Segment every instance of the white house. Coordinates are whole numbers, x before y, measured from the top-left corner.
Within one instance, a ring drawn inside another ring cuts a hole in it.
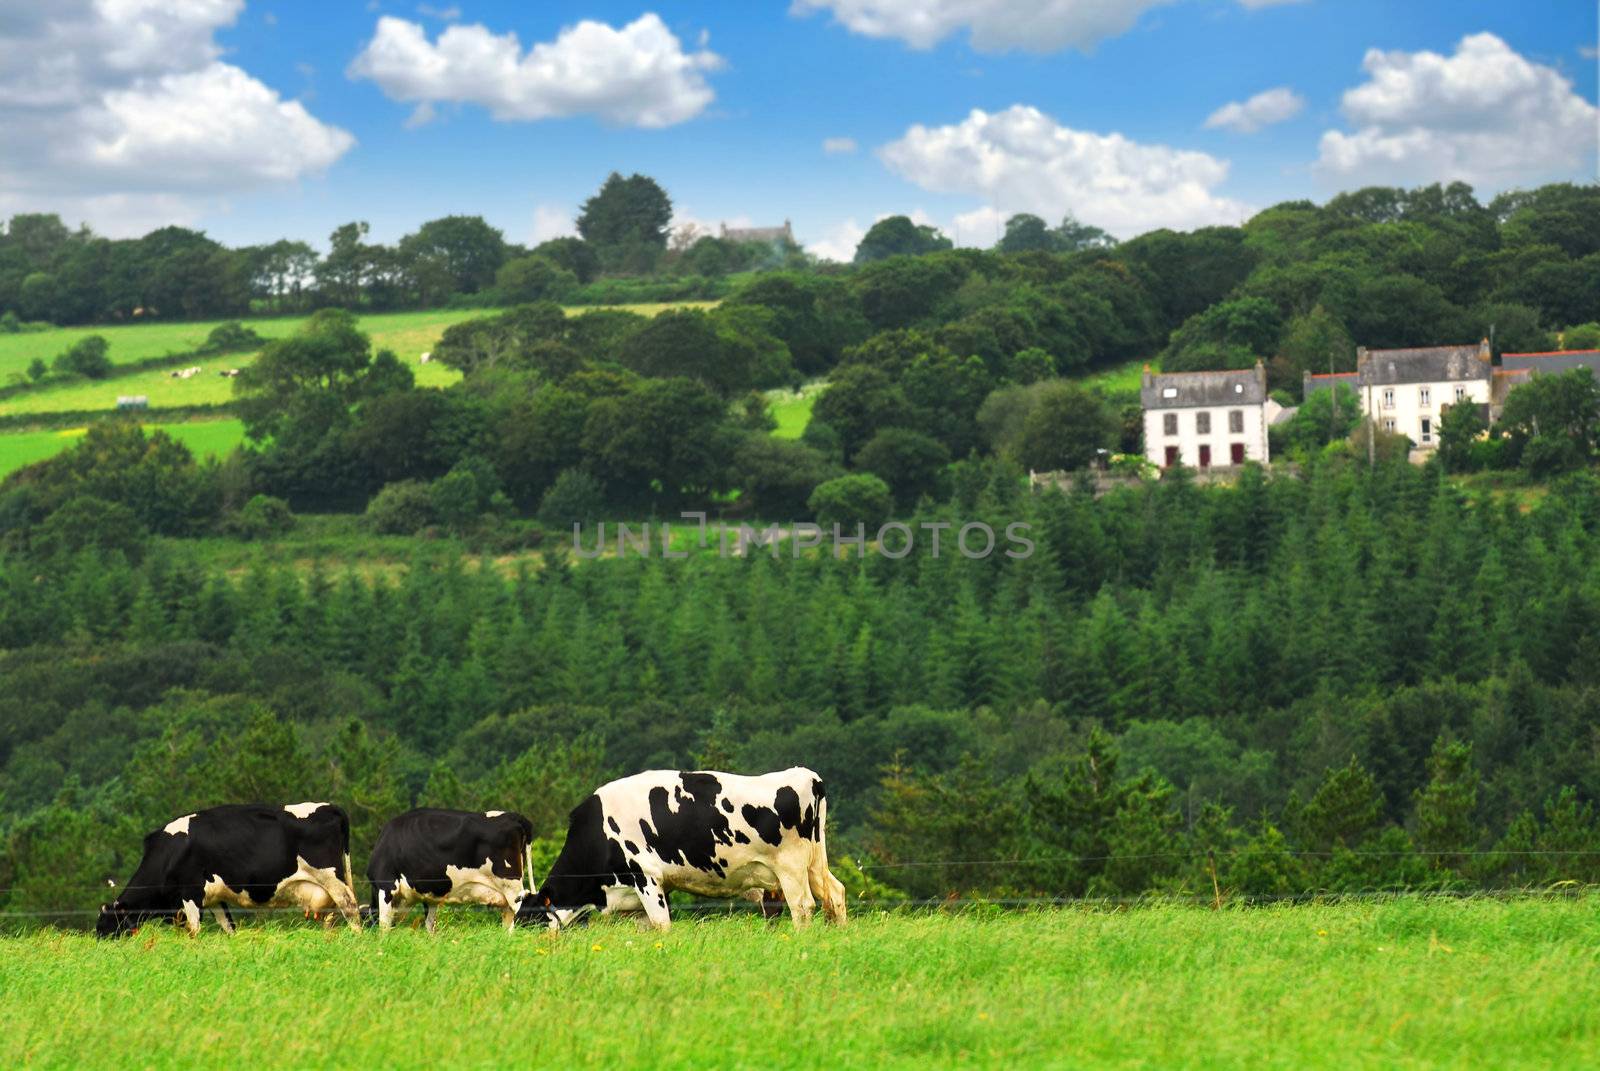
[[[1141,383],[1141,401],[1144,412],[1145,455],[1149,461],[1164,468],[1179,464],[1195,468],[1242,464],[1247,461],[1266,463],[1269,459],[1267,428],[1278,406],[1268,399],[1264,366],[1258,361],[1253,369],[1241,370],[1156,374],[1146,369]]]
[[[1489,343],[1485,340],[1480,344],[1380,350],[1358,348],[1356,372],[1327,375],[1307,375],[1304,380],[1304,395],[1344,383],[1356,391],[1364,414],[1386,432],[1404,435],[1421,450],[1437,449],[1439,424],[1445,410],[1456,404],[1474,404],[1488,408],[1493,400],[1493,370]]]

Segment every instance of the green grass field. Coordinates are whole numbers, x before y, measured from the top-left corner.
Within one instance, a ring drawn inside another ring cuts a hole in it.
[[[51,457],[75,444],[86,430],[83,426],[64,429],[14,432],[0,435],[0,478],[26,465]],[[226,455],[244,439],[244,428],[239,420],[218,420],[152,424],[145,425],[147,430],[159,428],[188,446],[197,458]]]
[[[246,367],[254,355],[237,354],[196,360],[204,372],[188,380],[174,379],[167,368],[99,381],[81,380],[55,385],[0,401],[0,415],[114,408],[117,396],[145,394],[154,408],[226,402],[232,397],[232,381],[217,374],[220,369]],[[191,351],[202,343],[219,321],[197,323],[149,324],[63,328],[43,332],[0,336],[0,384],[22,375],[35,356],[48,362],[83,336],[98,334],[107,339],[113,363],[127,363],[145,358]],[[463,320],[497,311],[455,309],[375,314],[361,318],[361,327],[371,335],[375,349],[391,349],[415,372],[420,386],[445,386],[460,378],[455,371],[438,364],[417,365],[417,358],[435,344],[445,328]],[[291,334],[305,319],[292,317],[243,320],[266,339]],[[714,301],[625,306],[628,310],[651,316],[671,307],[710,307]],[[568,307],[571,316],[590,310],[584,307]]]
[[[856,915],[844,930],[818,925],[802,933],[749,916],[681,918],[665,935],[616,919],[560,934],[500,931],[479,915],[445,914],[438,934],[322,932],[308,925],[247,927],[228,939],[210,924],[197,940],[161,925],[116,943],[53,931],[0,942],[0,979],[8,1028],[0,1032],[0,1066],[13,1067],[418,1066],[465,1066],[726,1068],[1035,1067],[1284,1068],[1583,1068],[1600,1063],[1600,900],[1564,901],[1418,901],[1227,910],[1155,906],[1116,912],[1072,909],[1001,915]]]
[[[773,434],[778,438],[799,439],[809,422],[815,402],[827,385],[826,380],[818,380],[804,385],[796,391],[780,389],[770,391],[766,394],[772,414],[778,422]]]

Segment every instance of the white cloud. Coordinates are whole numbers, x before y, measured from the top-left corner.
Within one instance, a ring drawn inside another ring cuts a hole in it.
[[[963,247],[986,248],[993,246],[1004,233],[1006,214],[993,206],[983,206],[971,211],[957,214],[954,218],[950,227],[942,228],[957,246]]]
[[[722,67],[722,58],[707,50],[688,52],[657,15],[648,13],[619,29],[588,19],[563,29],[554,41],[536,43],[524,54],[516,33],[495,34],[481,24],[451,25],[431,43],[420,24],[391,16],[380,17],[373,38],[347,69],[350,77],[371,79],[392,99],[426,105],[444,102],[473,103],[487,108],[496,119],[529,121],[589,114],[616,125],[663,128],[699,115],[715,97],[704,76]]]
[[[1593,61],[1594,60],[1600,59],[1600,48],[1593,45],[1579,47],[1579,53],[1582,58]]]
[[[822,238],[802,243],[807,252],[821,259],[845,263],[852,262],[857,247],[866,233],[866,228],[862,227],[853,217],[843,221],[825,234]]]
[[[453,4],[447,7],[438,7],[425,3],[419,3],[416,11],[423,16],[449,22],[455,21],[461,18],[461,8]]]
[[[575,215],[570,209],[541,202],[535,208],[531,236],[534,245],[556,238],[576,235]]]
[[[1145,11],[1174,0],[793,0],[790,12],[799,16],[829,10],[838,22],[859,35],[900,39],[915,48],[926,49],[963,30],[967,32],[974,48],[984,52],[1000,52],[1015,49],[1039,53],[1055,52],[1069,47],[1087,50],[1105,39],[1129,31]]]
[[[1242,102],[1231,102],[1213,112],[1203,124],[1207,129],[1220,128],[1244,134],[1254,133],[1267,126],[1288,120],[1300,112],[1304,106],[1305,101],[1288,87],[1277,87],[1257,94]]]
[[[854,138],[846,137],[828,137],[823,140],[822,147],[825,154],[832,155],[846,155],[855,153],[858,149],[858,144]]]
[[[1492,33],[1465,36],[1451,57],[1436,53],[1370,50],[1362,63],[1369,80],[1343,94],[1342,109],[1354,130],[1323,133],[1316,170],[1325,177],[1339,182],[1408,183],[1460,180],[1491,190],[1557,178],[1593,177],[1600,111],[1573,90],[1571,81],[1555,69],[1529,61]]]
[[[0,198],[12,210],[58,210],[74,222],[84,219],[112,233],[128,233],[171,222],[189,222],[230,195],[290,181],[325,170],[355,143],[348,133],[314,118],[299,101],[288,100],[238,67],[224,62],[214,34],[239,18],[244,0],[60,0],[52,5],[6,12],[0,24]]]
[[[961,123],[939,127],[912,126],[901,139],[880,148],[879,155],[893,171],[926,190],[976,196],[1007,215],[1028,210],[1052,220],[1068,213],[1123,237],[1158,227],[1189,228],[1219,223],[1236,223],[1249,214],[1249,207],[1213,192],[1227,177],[1228,163],[1204,153],[1138,143],[1116,133],[1104,135],[1067,128],[1035,108],[1017,105],[995,114],[976,109]]]

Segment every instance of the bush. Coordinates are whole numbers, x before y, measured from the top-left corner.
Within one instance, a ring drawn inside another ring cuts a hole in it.
[[[496,286],[502,303],[513,304],[531,303],[545,300],[564,301],[577,289],[579,282],[574,273],[559,266],[543,256],[533,255],[508,261],[500,267],[496,275]]]
[[[482,458],[473,456],[459,462],[444,476],[433,482],[430,488],[433,510],[438,522],[456,531],[469,527],[504,500],[498,478],[491,464]]]
[[[237,321],[230,321],[217,325],[208,335],[206,342],[197,352],[211,354],[218,354],[253,349],[263,344],[266,340],[250,328]]]
[[[36,555],[46,558],[92,549],[123,552],[130,560],[137,560],[142,554],[149,533],[133,510],[123,504],[81,494],[69,500],[44,520],[34,532],[31,544]]]
[[[108,355],[108,344],[102,336],[92,335],[79,340],[54,360],[55,371],[70,375],[78,375],[93,379],[104,379],[112,370],[112,363]]]
[[[432,491],[428,484],[414,479],[387,484],[368,504],[364,517],[365,524],[376,533],[411,535],[435,522],[436,516]]]
[[[246,540],[266,539],[289,532],[295,527],[297,521],[289,506],[282,498],[259,494],[251,498],[242,508],[224,518],[221,528],[225,534]]]
[[[603,484],[590,474],[578,469],[566,469],[543,494],[537,514],[540,523],[552,528],[568,528],[574,525],[591,525],[597,521],[603,508],[605,500]]]
[[[858,523],[865,526],[869,534],[875,533],[891,515],[893,503],[889,488],[879,477],[867,474],[853,474],[829,480],[817,486],[808,499],[808,506],[820,525],[827,526],[837,524],[843,529],[852,530]]]

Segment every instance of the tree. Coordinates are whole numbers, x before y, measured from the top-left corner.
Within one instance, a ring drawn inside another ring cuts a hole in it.
[[[904,423],[909,405],[901,390],[884,371],[872,366],[851,364],[838,369],[813,407],[813,421],[827,424],[839,437],[846,459],[852,458],[871,436],[884,427]]]
[[[1093,249],[1109,249],[1117,244],[1116,239],[1100,228],[1077,220],[1070,212],[1063,217],[1062,221],[1052,232],[1054,246],[1057,251],[1070,253]]]
[[[1006,221],[1004,234],[996,248],[1002,253],[1015,253],[1031,251],[1055,251],[1056,240],[1045,221],[1036,215],[1021,213],[1011,217]]]
[[[600,519],[605,502],[604,487],[597,479],[580,469],[573,468],[562,471],[541,497],[537,514],[540,523],[550,528],[569,529],[574,525],[592,525]]]
[[[1073,470],[1087,467],[1102,453],[1115,449],[1119,427],[1101,399],[1079,386],[1062,381],[1048,381],[1035,385],[1032,405],[1023,420],[1017,451],[1017,461],[1026,468],[1039,471]]]
[[[108,344],[102,336],[91,335],[80,339],[55,359],[53,368],[56,372],[68,375],[78,375],[93,379],[103,379],[111,373],[113,366],[108,354]]]
[[[461,293],[475,293],[494,283],[497,272],[507,258],[507,247],[501,231],[490,226],[479,216],[449,216],[424,223],[417,232],[402,239],[399,245],[399,254],[404,261],[436,265],[448,281],[449,291]]]
[[[1487,428],[1477,405],[1470,402],[1462,402],[1447,407],[1439,421],[1439,434],[1438,457],[1447,472],[1458,473],[1470,471],[1475,465],[1474,444]]]
[[[903,428],[884,428],[876,433],[856,455],[856,468],[880,477],[890,487],[899,506],[907,509],[924,495],[932,495],[937,491],[940,476],[950,460],[950,453],[940,442],[918,432]]]
[[[858,524],[863,526],[869,537],[878,531],[891,515],[893,502],[889,487],[878,476],[867,474],[854,474],[834,478],[817,486],[808,499],[808,507],[821,525],[839,527],[842,533],[854,533]]]
[[[235,381],[238,411],[250,438],[256,441],[273,438],[286,445],[309,443],[348,421],[350,408],[361,397],[372,362],[369,337],[359,330],[355,317],[343,309],[324,309],[310,317],[295,334],[269,343],[254,363],[242,371]]]
[[[542,257],[573,274],[580,284],[588,284],[600,273],[599,259],[592,246],[579,237],[567,236],[548,240],[539,244],[531,251],[532,255]]]
[[[1566,350],[1591,350],[1600,349],[1600,322],[1589,322],[1570,327],[1562,334],[1561,347]]]
[[[1600,445],[1600,388],[1589,369],[1579,368],[1557,375],[1537,375],[1529,382],[1512,390],[1506,400],[1498,427],[1509,435],[1508,456],[1536,476],[1545,476],[1588,463]]]
[[[1353,371],[1355,359],[1354,343],[1342,322],[1319,303],[1310,312],[1292,317],[1285,327],[1276,349],[1276,358],[1268,367],[1275,381],[1272,385],[1298,393],[1302,387],[1304,374]]]
[[[532,255],[506,261],[495,274],[495,286],[506,303],[521,304],[543,301],[560,301],[569,298],[579,283],[576,275],[543,256]]]
[[[1418,848],[1428,856],[1434,868],[1460,871],[1466,858],[1463,853],[1473,851],[1477,846],[1480,835],[1475,819],[1477,803],[1477,775],[1473,768],[1471,744],[1439,737],[1435,742],[1427,764],[1429,782],[1416,793],[1416,839]]]
[[[821,452],[802,443],[759,432],[746,435],[741,441],[731,460],[730,482],[739,488],[743,497],[753,501],[758,517],[783,520],[796,518],[806,514],[808,498],[816,487],[840,474],[839,469]]]
[[[1361,405],[1355,391],[1345,383],[1336,382],[1332,388],[1313,391],[1287,422],[1272,429],[1274,450],[1287,453],[1298,450],[1313,451],[1350,435],[1361,421]]]
[[[899,255],[914,256],[954,248],[951,240],[932,226],[916,224],[906,216],[897,215],[888,217],[875,223],[859,242],[854,257],[854,264],[861,265]]]
[[[1191,317],[1173,333],[1161,363],[1164,371],[1195,371],[1248,368],[1258,359],[1275,351],[1282,328],[1281,318],[1273,303],[1260,298],[1242,298],[1218,303]]]
[[[644,271],[652,267],[666,247],[672,212],[672,203],[665,190],[651,178],[636,173],[625,178],[613,171],[597,193],[585,202],[576,223],[579,234],[593,248],[603,267],[612,271]]]
[[[589,408],[581,445],[594,474],[606,483],[614,496],[625,497],[638,504],[676,504],[688,497],[709,493],[723,485],[729,433],[724,402],[702,385],[688,378],[646,379],[625,394],[597,399]]]

